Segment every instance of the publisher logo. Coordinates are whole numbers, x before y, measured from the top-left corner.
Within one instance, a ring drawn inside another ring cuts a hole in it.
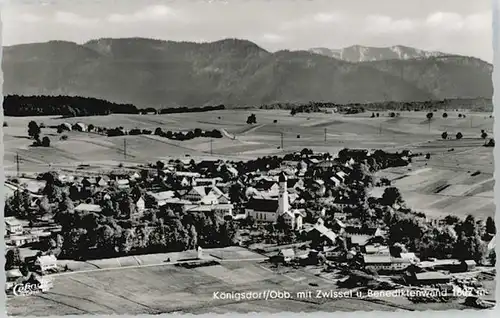
[[[39,294],[46,291],[52,287],[52,286],[51,282],[46,282],[42,283],[30,283],[18,284],[14,286],[12,291],[15,296],[27,296]]]

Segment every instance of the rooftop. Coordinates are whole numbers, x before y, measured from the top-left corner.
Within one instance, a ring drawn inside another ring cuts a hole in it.
[[[82,203],[83,204],[80,204],[76,207],[75,208],[76,211],[80,211],[97,212],[101,212],[101,208],[99,205]]]
[[[265,199],[251,198],[247,204],[247,209],[251,209],[256,211],[267,212],[276,212],[278,208],[279,205],[278,200],[269,199]]]
[[[417,280],[433,280],[450,279],[450,276],[442,273],[440,272],[422,272],[424,273],[419,273],[415,274]]]
[[[150,194],[154,199],[158,201],[162,201],[167,199],[175,197],[175,192],[173,191],[164,191],[162,192],[154,193],[150,193]]]

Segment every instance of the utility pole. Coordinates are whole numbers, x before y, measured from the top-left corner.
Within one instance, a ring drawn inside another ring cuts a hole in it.
[[[127,153],[126,144],[126,140],[124,137],[124,146],[123,150],[124,154],[124,158],[126,159]]]
[[[19,177],[20,172],[20,168],[19,155],[20,154],[16,153],[16,165],[17,177]]]
[[[210,154],[212,157],[213,153],[213,140],[211,137],[210,142]]]
[[[283,132],[280,132],[281,140],[281,149],[283,150],[284,149],[283,136]]]
[[[324,140],[326,143],[327,139],[327,128],[325,128],[324,131]]]
[[[380,123],[379,130],[379,135],[383,134],[382,133],[382,123]]]

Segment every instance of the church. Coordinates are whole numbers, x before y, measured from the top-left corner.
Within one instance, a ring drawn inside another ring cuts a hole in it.
[[[287,176],[282,172],[279,176],[278,183],[279,181],[279,194],[277,199],[273,199],[251,198],[247,204],[245,211],[247,216],[251,216],[256,222],[266,222],[273,223],[277,221],[279,215],[283,215],[286,224],[287,224],[293,229],[298,229],[302,228],[302,220],[304,216],[304,212],[296,209],[292,211],[290,207],[290,203],[289,194],[287,188]]]

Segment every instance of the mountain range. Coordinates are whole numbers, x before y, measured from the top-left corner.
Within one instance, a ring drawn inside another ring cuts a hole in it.
[[[410,47],[400,45],[388,47],[371,47],[356,45],[340,49],[316,48],[309,49],[310,52],[350,62],[362,62],[386,60],[400,59],[404,60],[424,58],[439,57],[450,55],[445,53],[432,51],[426,51]]]
[[[4,76],[4,94],[33,95],[74,95],[104,99],[119,103],[131,103],[141,107],[166,107],[216,105],[223,104],[227,107],[252,106],[277,102],[295,102],[322,101],[342,104],[384,101],[415,101],[451,98],[471,98],[482,97],[491,98],[493,91],[491,76],[492,65],[477,58],[429,52],[400,46],[391,48],[368,48],[357,46],[337,51],[318,49],[307,51],[288,51],[268,52],[251,41],[236,39],[226,39],[208,43],[178,42],[138,38],[127,38],[115,39],[106,38],[89,41],[83,44],[61,41],[26,44],[4,47],[2,65]]]

